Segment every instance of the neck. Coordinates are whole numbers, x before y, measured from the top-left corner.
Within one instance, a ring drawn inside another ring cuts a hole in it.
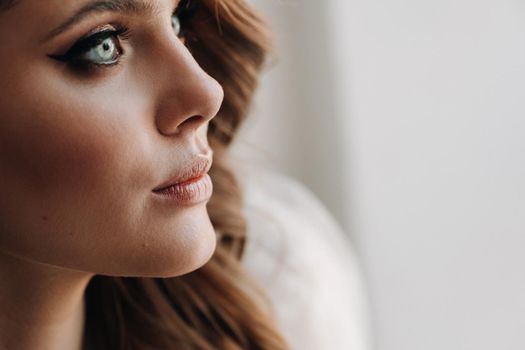
[[[32,349],[81,350],[85,316],[84,303],[84,293],[88,283],[93,275],[89,273],[65,269],[24,260],[0,251],[0,279],[2,286],[0,290],[0,348],[26,350]]]

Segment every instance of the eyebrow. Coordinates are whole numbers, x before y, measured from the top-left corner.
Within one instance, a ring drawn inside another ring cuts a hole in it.
[[[68,19],[51,31],[44,40],[46,41],[66,31],[81,21],[95,13],[108,12],[120,12],[128,14],[152,15],[158,12],[158,7],[152,3],[154,1],[134,0],[99,0],[97,1],[93,1],[83,6]]]

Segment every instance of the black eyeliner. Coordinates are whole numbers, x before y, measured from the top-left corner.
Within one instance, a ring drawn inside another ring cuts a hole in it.
[[[49,55],[50,57],[62,62],[69,62],[75,60],[75,58],[95,47],[100,44],[105,40],[112,37],[119,38],[126,37],[126,34],[130,31],[125,27],[117,27],[116,29],[110,28],[102,30],[91,35],[83,39],[79,39],[65,54],[59,55]]]
[[[76,68],[82,69],[92,67],[114,66],[119,61],[105,64],[98,64],[81,58],[79,57],[101,44],[109,38],[114,38],[117,40],[126,40],[129,36],[129,28],[122,26],[111,26],[80,39],[65,53],[60,55],[48,55],[49,57],[61,62],[71,64]],[[181,31],[178,37],[184,37],[186,33],[185,28],[190,20],[193,18],[198,8],[198,2],[190,0],[182,0],[172,14],[178,17],[181,24]],[[122,51],[119,43],[117,43],[118,49]]]

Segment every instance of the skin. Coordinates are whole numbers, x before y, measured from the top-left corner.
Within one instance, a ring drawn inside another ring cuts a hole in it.
[[[223,98],[222,87],[202,70],[172,29],[171,18],[177,0],[142,0],[157,7],[155,13],[129,14],[122,12],[96,12],[54,38],[46,40],[48,34],[91,0],[20,0],[16,6],[0,15],[0,282],[0,349],[80,349],[84,323],[83,296],[88,282],[95,275],[166,277],[178,276],[197,269],[209,260],[215,248],[216,238],[204,203],[183,207],[160,200],[151,190],[181,170],[187,160],[196,156],[211,157],[206,137],[208,123],[217,113]],[[49,56],[62,54],[93,29],[123,23],[131,29],[129,38],[120,42],[124,53],[118,65],[83,72]]]

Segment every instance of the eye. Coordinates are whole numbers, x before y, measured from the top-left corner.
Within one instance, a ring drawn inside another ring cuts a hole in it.
[[[82,60],[88,61],[100,65],[108,65],[113,64],[117,61],[121,54],[121,51],[118,45],[117,39],[113,37],[108,37],[98,44],[90,49],[86,53],[81,56]]]
[[[181,22],[179,17],[177,13],[174,13],[171,18],[171,21],[172,27],[176,36],[179,37],[181,36]]]
[[[187,34],[187,28],[198,9],[198,2],[190,0],[181,0],[177,8],[173,13],[171,19],[171,24],[173,29],[176,36],[180,38],[185,38]]]
[[[119,40],[124,39],[128,30],[122,27],[117,29],[111,27],[102,30],[86,38],[79,41],[63,55],[51,55],[51,57],[63,62],[74,63],[74,64],[83,65],[110,66],[118,63],[123,51]]]

